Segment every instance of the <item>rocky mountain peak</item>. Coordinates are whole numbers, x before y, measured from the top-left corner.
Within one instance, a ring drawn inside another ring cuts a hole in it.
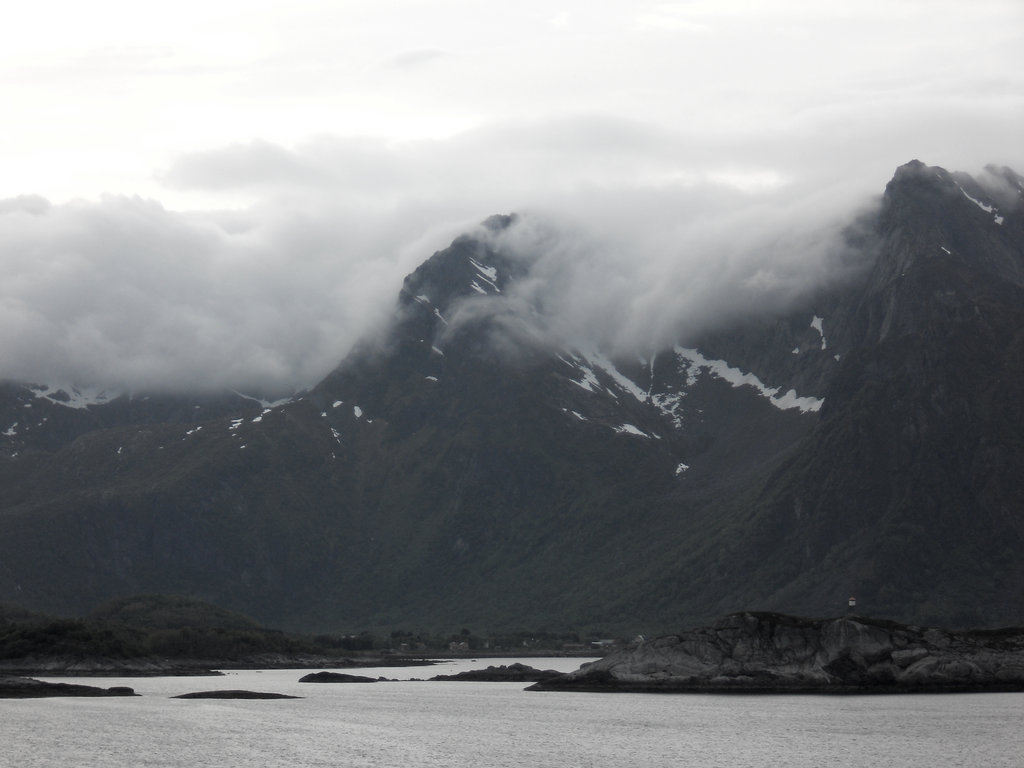
[[[1024,183],[1009,167],[977,178],[962,172],[955,173],[914,160],[900,167],[885,189],[880,214],[880,230],[885,238],[871,281],[877,286],[903,278],[918,267],[927,269],[937,261],[953,262],[1020,285],[1024,283],[1024,220],[1020,210]]]
[[[526,274],[528,266],[495,247],[494,238],[513,224],[517,217],[510,215],[498,215],[486,219],[476,231],[456,238],[448,248],[435,253],[404,280],[399,300],[400,305],[407,306],[414,304],[428,305],[442,313],[450,309],[456,301],[477,296],[501,294],[510,282]]]
[[[351,353],[321,384],[284,405],[123,399],[79,409],[26,386],[0,389],[0,547],[0,598],[51,611],[74,613],[114,596],[143,592],[194,595],[279,626],[336,631],[378,626],[593,626],[644,629],[750,608],[824,615],[853,593],[874,616],[959,624],[1017,621],[1024,617],[1021,501],[1024,361],[1021,213],[1012,203],[1021,178],[1006,169],[975,180],[915,161],[898,170],[857,245],[865,269],[785,317],[769,317],[627,361],[564,346],[520,321],[533,319],[514,283],[530,275],[531,257],[506,252],[504,235],[516,218],[496,216],[426,260],[403,284],[394,323]]]

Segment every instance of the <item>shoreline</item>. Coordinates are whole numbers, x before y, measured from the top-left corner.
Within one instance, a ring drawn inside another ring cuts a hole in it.
[[[453,660],[467,660],[505,658],[570,658],[593,659],[599,657],[592,653],[581,654],[558,651],[521,653],[488,650],[477,654],[465,652],[432,655],[428,653],[369,656],[347,656],[341,657],[310,655],[259,654],[233,659],[186,659],[86,657],[79,658],[57,657],[33,657],[0,661],[0,677],[102,677],[221,676],[224,670],[290,669],[355,669],[375,667],[427,667]]]

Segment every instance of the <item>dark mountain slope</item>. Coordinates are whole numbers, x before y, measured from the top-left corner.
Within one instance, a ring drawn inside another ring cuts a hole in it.
[[[799,575],[783,587],[759,590],[766,605],[801,603],[801,610],[824,613],[843,589],[856,594],[866,608],[879,614],[966,624],[983,622],[992,613],[1017,622],[1024,614],[1024,575],[1018,554],[1024,544],[1024,225],[1021,204],[1000,210],[970,178],[914,163],[900,169],[886,191],[879,217],[880,246],[875,265],[862,290],[844,295],[825,327],[842,358],[826,392],[821,424],[807,444],[769,484],[759,504],[758,530],[750,545],[798,564]]]
[[[1020,178],[1004,170],[990,192],[970,178],[914,163],[899,169],[875,216],[860,222],[857,277],[781,317],[762,317],[644,359],[618,360],[561,344],[514,288],[544,254],[512,255],[501,244],[513,217],[497,217],[428,259],[403,284],[393,325],[355,350],[310,393],[271,408],[229,399],[208,411],[135,398],[135,416],[114,402],[77,409],[71,427],[45,432],[52,420],[32,422],[32,438],[0,456],[0,599],[51,612],[81,614],[109,598],[141,593],[188,594],[253,616],[265,625],[344,632],[373,626],[670,628],[748,607],[829,615],[854,592],[867,612],[907,620],[1001,623],[1023,621],[1021,550],[1023,353]],[[0,398],[10,440],[22,440],[27,390],[13,385]]]

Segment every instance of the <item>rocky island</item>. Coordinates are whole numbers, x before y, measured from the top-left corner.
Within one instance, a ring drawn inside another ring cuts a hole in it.
[[[32,678],[17,676],[0,676],[0,698],[24,698],[130,696],[136,695],[132,688],[123,686],[104,688],[93,686],[43,681]]]
[[[430,681],[463,681],[486,682],[537,682],[560,676],[559,672],[552,670],[542,670],[520,663],[514,663],[510,665],[489,666],[485,669],[471,670],[449,675],[439,675],[431,677]]]
[[[579,670],[537,683],[527,690],[744,693],[891,693],[1024,691],[1024,628],[955,631],[914,626],[855,616],[827,619],[809,619],[773,613],[744,612],[728,615],[710,626],[647,641],[582,666]]]

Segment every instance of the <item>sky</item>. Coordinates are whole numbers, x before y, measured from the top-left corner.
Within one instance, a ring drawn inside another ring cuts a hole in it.
[[[56,1],[7,10],[0,42],[0,377],[126,389],[212,387],[277,390],[309,386],[336,365],[357,338],[386,319],[405,273],[490,214],[517,212],[559,234],[547,272],[567,294],[557,322],[568,333],[622,345],[662,342],[683,324],[707,322],[723,309],[793,295],[828,276],[836,258],[834,232],[883,188],[897,166],[912,159],[974,173],[990,162],[1024,171],[1024,6],[1019,0],[845,2],[728,0],[480,3],[463,0],[218,1],[153,4],[99,0],[86,4]]]

